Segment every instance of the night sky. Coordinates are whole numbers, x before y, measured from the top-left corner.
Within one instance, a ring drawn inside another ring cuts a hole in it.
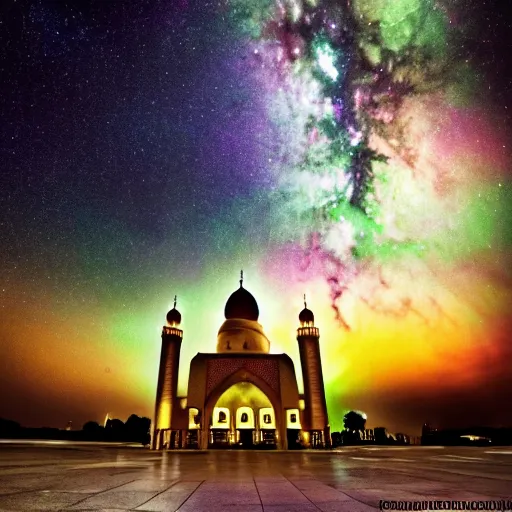
[[[70,419],[77,428],[89,420],[102,421],[106,414],[125,419],[132,413],[152,417],[158,370],[161,328],[175,293],[184,322],[179,390],[185,395],[190,359],[198,352],[214,352],[226,298],[237,288],[240,268],[260,307],[260,318],[275,352],[288,352],[300,370],[295,334],[304,292],[319,326],[331,426],[339,430],[344,410],[365,410],[370,427],[385,425],[392,431],[418,432],[425,419],[440,427],[480,424],[512,426],[512,409],[505,405],[512,392],[511,248],[510,115],[512,108],[512,26],[503,2],[459,0],[405,0],[398,2],[417,35],[413,42],[403,40],[409,29],[394,20],[385,0],[324,1],[325,9],[297,1],[282,2],[294,17],[284,36],[271,0],[227,0],[206,3],[197,0],[93,1],[6,1],[0,7],[0,156],[1,245],[0,288],[0,416],[26,425],[64,427]],[[344,138],[335,163],[325,144]],[[333,122],[331,131],[323,132],[325,118]]]

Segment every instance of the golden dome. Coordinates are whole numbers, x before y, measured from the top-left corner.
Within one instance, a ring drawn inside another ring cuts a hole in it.
[[[222,325],[219,330],[217,340],[217,353],[269,353],[270,347],[270,342],[264,333],[261,325],[256,321],[244,319],[236,319],[227,319]]]

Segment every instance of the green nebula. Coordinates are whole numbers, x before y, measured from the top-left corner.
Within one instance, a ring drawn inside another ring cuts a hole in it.
[[[364,18],[364,23],[360,24],[365,27],[367,32],[374,33],[376,28],[384,49],[397,53],[401,52],[408,48],[415,47],[420,47],[427,51],[440,56],[445,50],[447,41],[446,22],[444,14],[432,0],[356,0],[355,5],[356,18]]]
[[[419,143],[409,132],[422,129],[419,108],[427,108],[432,97],[444,98],[439,113],[449,116],[448,108],[469,106],[473,101],[478,79],[470,64],[454,58],[458,31],[451,31],[447,13],[433,0],[357,0],[343,7],[337,2],[312,2],[292,1],[280,3],[264,0],[249,2],[230,0],[232,15],[248,37],[259,42],[258,53],[266,54],[260,69],[265,81],[270,120],[277,134],[274,169],[278,187],[268,194],[268,219],[262,224],[269,233],[267,244],[294,241],[304,245],[311,233],[319,234],[329,254],[355,265],[384,264],[407,257],[427,260],[432,257],[453,261],[496,246],[496,230],[501,244],[510,239],[505,223],[508,186],[482,185],[477,196],[474,185],[460,186],[453,206],[436,187],[437,176],[433,173],[421,178],[423,169],[416,170]],[[381,155],[373,142],[375,136],[384,141],[392,157]],[[458,161],[450,172],[458,173],[465,164]]]
[[[242,35],[256,39],[262,37],[265,24],[271,21],[274,13],[275,4],[274,0],[229,0],[229,14],[232,27]]]
[[[446,262],[452,263],[469,259],[472,255],[490,252],[496,254],[506,251],[512,246],[512,216],[509,209],[512,199],[512,185],[506,182],[501,184],[487,183],[479,188],[478,193],[472,192],[461,209],[454,218],[454,225],[452,229],[437,233],[429,243],[435,247],[435,253]]]

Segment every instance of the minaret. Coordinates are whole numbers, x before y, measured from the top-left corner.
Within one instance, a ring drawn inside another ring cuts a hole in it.
[[[166,317],[167,323],[163,328],[162,333],[162,345],[156,399],[152,441],[151,445],[152,449],[163,449],[169,446],[173,408],[176,402],[179,364],[180,352],[183,334],[182,330],[178,328],[181,322],[181,315],[176,308],[177,300],[175,296],[174,301],[174,307],[168,313]]]
[[[323,378],[319,341],[319,329],[314,326],[314,316],[312,311],[307,309],[306,298],[304,294],[304,308],[299,315],[300,326],[297,331],[297,337],[299,348],[304,386],[304,398],[305,406],[303,416],[304,420],[302,426],[304,431],[309,431],[311,443],[314,447],[321,445],[329,445],[329,437],[330,437]]]

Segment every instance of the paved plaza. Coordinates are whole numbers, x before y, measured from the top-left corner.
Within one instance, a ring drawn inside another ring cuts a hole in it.
[[[138,447],[62,442],[0,442],[0,511],[68,510],[83,511],[109,510],[207,512],[284,512],[335,511],[368,512],[376,510],[380,500],[510,500],[512,496],[512,448],[371,447],[345,448],[328,452],[217,451],[199,452],[154,452]]]

